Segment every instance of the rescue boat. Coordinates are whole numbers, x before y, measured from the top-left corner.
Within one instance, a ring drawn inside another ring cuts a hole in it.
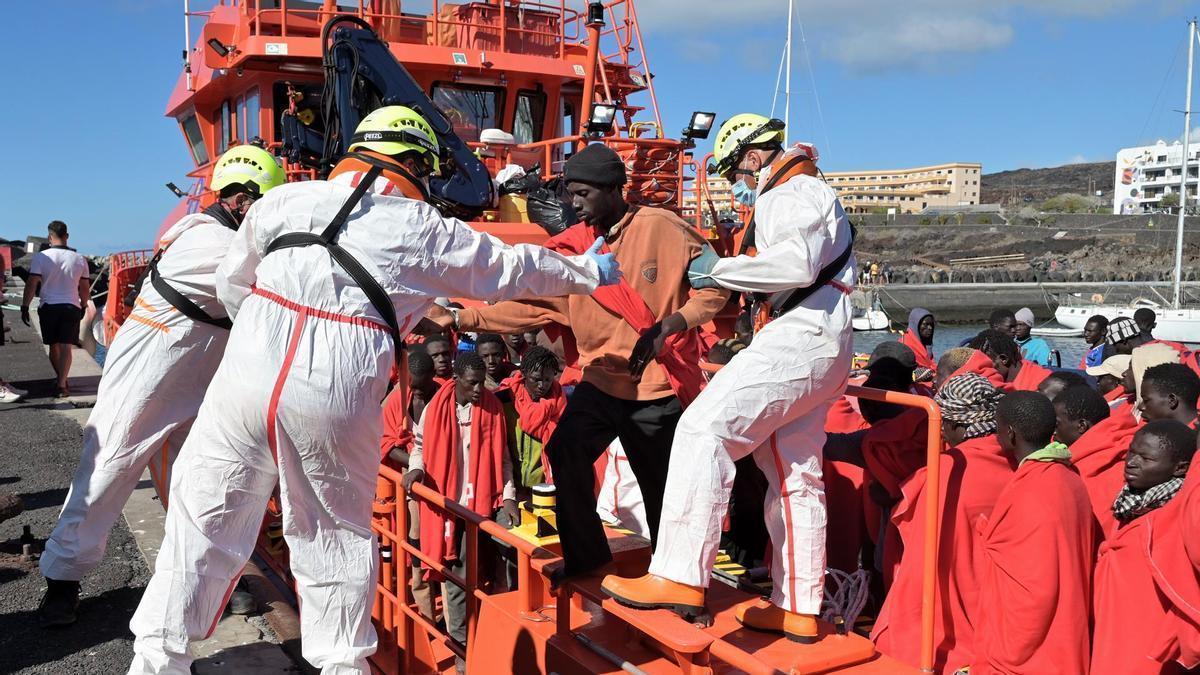
[[[220,0],[209,9],[192,11],[185,0],[184,64],[165,111],[176,120],[190,156],[192,182],[162,226],[207,206],[212,194],[205,188],[217,156],[236,143],[260,142],[278,156],[291,181],[323,177],[360,118],[378,105],[401,103],[427,114],[453,158],[450,170],[432,185],[436,206],[509,243],[546,241],[548,230],[531,220],[527,202],[518,194],[499,195],[495,176],[523,172],[551,180],[571,152],[589,142],[606,142],[627,161],[629,202],[671,209],[686,217],[724,252],[736,247],[715,224],[717,211],[737,210],[733,203],[713,204],[704,177],[711,154],[696,160],[693,141],[706,135],[714,120],[712,113],[697,112],[680,139],[666,137],[634,0],[609,0],[574,9],[562,1],[489,0],[455,3],[427,0],[417,12],[401,0]],[[559,559],[551,497],[523,505],[522,525],[509,531],[418,483],[406,494],[399,467],[381,464],[374,513],[381,569],[373,612],[381,646],[370,662],[377,674],[454,672],[457,655],[470,673],[773,673],[780,672],[899,673],[913,670],[877,652],[870,640],[845,623],[824,623],[819,642],[810,646],[740,628],[730,608],[749,597],[746,584],[714,582],[709,594],[710,626],[693,625],[666,611],[632,611],[603,596],[598,578],[571,582],[551,593],[545,571]],[[468,528],[465,578],[456,577],[437,561],[427,560],[407,539],[410,498],[447,513]],[[419,559],[468,592],[467,644],[458,644],[418,610],[410,591],[411,560]],[[112,255],[104,331],[110,341],[128,312],[122,301],[151,255],[147,250]],[[255,558],[287,587],[291,582],[280,511],[273,499],[264,517]],[[933,495],[927,526],[922,661],[927,670],[933,663],[934,557],[938,500]],[[937,486],[940,414],[928,398],[852,387],[852,395],[927,409],[930,417],[928,484]],[[479,536],[489,536],[510,550],[516,566],[516,585],[505,589],[486,583],[478,553]],[[607,532],[620,573],[642,574],[649,562],[649,542],[620,529]],[[685,212],[687,200],[700,207]]]

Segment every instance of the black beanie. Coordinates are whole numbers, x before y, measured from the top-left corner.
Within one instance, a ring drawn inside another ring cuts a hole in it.
[[[625,185],[626,179],[626,168],[624,163],[612,149],[602,143],[595,143],[587,146],[570,157],[564,166],[564,179],[568,182],[581,182],[604,187]]]

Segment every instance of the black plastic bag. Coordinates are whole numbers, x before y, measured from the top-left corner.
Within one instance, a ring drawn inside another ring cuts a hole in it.
[[[533,190],[543,185],[540,175],[540,164],[536,164],[527,171],[527,173],[510,179],[499,186],[499,191],[500,195],[513,194],[527,194]]]
[[[555,178],[527,193],[527,208],[530,220],[538,224],[553,237],[580,221],[566,193],[565,182],[560,178]]]

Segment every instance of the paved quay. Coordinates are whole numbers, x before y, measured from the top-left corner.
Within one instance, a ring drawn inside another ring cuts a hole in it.
[[[36,556],[54,525],[80,458],[82,430],[94,401],[101,370],[87,352],[76,350],[70,383],[72,398],[64,400],[54,398],[54,375],[38,334],[21,323],[16,312],[5,312],[4,323],[10,330],[6,345],[0,347],[0,376],[15,386],[30,391],[26,400],[16,404],[0,404],[0,493],[17,494],[22,500],[26,511],[0,524],[0,673],[41,674],[124,673],[132,657],[132,635],[127,627],[150,577],[150,571],[162,537],[164,513],[146,474],[110,535],[102,564],[83,580],[78,623],[61,629],[41,629],[35,612],[46,585],[37,567]],[[250,584],[260,602],[260,614],[248,617],[224,615],[211,639],[193,645],[195,674],[232,673],[258,675],[311,672],[310,667],[300,668],[287,654],[299,654],[296,614],[260,576]],[[22,556],[22,533],[27,526],[33,538],[34,560]]]

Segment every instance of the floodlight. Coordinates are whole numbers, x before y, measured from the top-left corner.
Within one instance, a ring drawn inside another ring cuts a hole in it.
[[[692,115],[688,125],[683,132],[684,139],[706,139],[708,136],[715,121],[715,113],[709,112],[696,111]]]
[[[219,39],[214,37],[207,41],[208,46],[221,57],[227,57],[231,51],[231,48],[222,43]]]
[[[600,136],[608,134],[613,128],[615,118],[617,111],[617,106],[609,103],[594,103],[591,110],[587,126],[589,135]]]

